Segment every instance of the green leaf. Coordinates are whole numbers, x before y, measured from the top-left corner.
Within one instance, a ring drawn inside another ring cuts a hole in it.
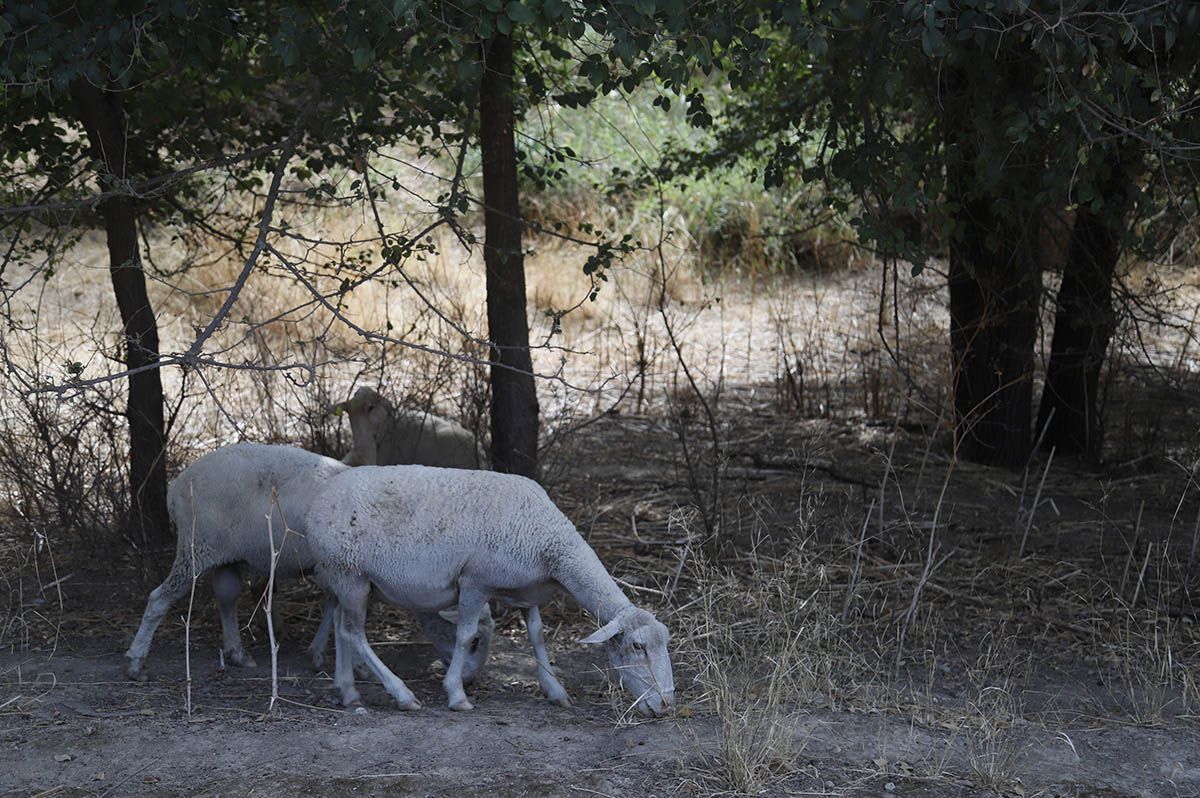
[[[866,0],[847,0],[844,9],[845,16],[853,22],[862,22],[868,18],[870,11]]]
[[[353,51],[353,65],[356,70],[362,71],[374,61],[375,55],[373,48],[367,47],[361,47]]]
[[[609,76],[608,67],[597,59],[590,59],[585,61],[580,70],[582,75],[590,82],[593,87],[597,88],[607,80]]]
[[[479,79],[481,72],[481,64],[477,59],[468,55],[460,59],[456,65],[456,74],[459,82],[463,84],[472,85]]]
[[[506,5],[506,15],[513,21],[522,24],[531,24],[536,18],[534,12],[524,4],[518,0],[513,0]]]
[[[922,30],[921,38],[922,48],[926,55],[930,57],[937,57],[944,54],[946,46],[943,34],[936,30],[931,28],[926,28]]]

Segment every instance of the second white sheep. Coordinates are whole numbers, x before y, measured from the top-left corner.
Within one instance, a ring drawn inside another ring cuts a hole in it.
[[[351,399],[333,406],[332,411],[348,413],[353,437],[353,449],[342,459],[347,465],[371,465],[416,464],[449,468],[478,469],[485,461],[473,434],[457,423],[424,411],[395,408],[388,400],[370,388],[360,387]]]

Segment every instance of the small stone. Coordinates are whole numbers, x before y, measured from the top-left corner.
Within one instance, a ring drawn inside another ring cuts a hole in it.
[[[890,793],[895,791],[896,785],[892,782],[887,782],[884,786],[885,791]]]
[[[59,763],[63,763],[71,761],[74,758],[69,754],[64,753],[62,754],[58,754],[54,756],[54,761]]]

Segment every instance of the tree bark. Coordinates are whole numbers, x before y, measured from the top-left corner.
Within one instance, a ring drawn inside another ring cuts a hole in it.
[[[125,364],[129,370],[145,369],[129,375],[127,411],[130,437],[130,507],[133,530],[144,542],[163,542],[172,537],[166,501],[165,436],[162,383],[159,370],[153,367],[159,359],[159,343],[156,319],[149,299],[138,247],[137,212],[133,197],[109,196],[99,203],[105,226],[112,284],[123,325]],[[78,114],[84,126],[94,158],[101,164],[101,184],[104,191],[116,189],[127,180],[127,150],[121,94],[106,91],[80,78],[71,85],[71,94]]]
[[[509,36],[496,35],[483,42],[484,70],[480,86],[479,107],[484,203],[485,243],[484,247],[490,351],[492,463],[496,470],[535,477],[537,472],[538,404],[530,354],[525,275],[521,240],[523,227],[519,209],[513,97],[513,43]]]
[[[954,395],[956,414],[956,437],[959,454],[970,461],[1013,468],[1023,467],[1030,454],[1034,349],[1036,341],[1039,268],[1027,255],[1022,232],[998,221],[979,202],[969,205],[961,238],[951,244],[949,270],[951,338],[954,361]]]
[[[940,74],[948,201],[958,206],[949,248],[950,337],[953,360],[956,453],[966,460],[1016,469],[1026,465],[1032,446],[1033,380],[1041,282],[1041,267],[1036,237],[1038,208],[1029,201],[1041,179],[1041,153],[1019,148],[1011,149],[998,177],[981,159],[996,144],[989,137],[999,123],[996,114],[1016,87],[1028,85],[1028,59],[1002,58],[992,68],[978,69],[964,65],[946,69]]]
[[[1077,455],[1097,463],[1102,455],[1103,432],[1098,397],[1100,375],[1116,322],[1112,301],[1113,278],[1120,254],[1124,221],[1132,179],[1119,164],[1099,188],[1106,207],[1096,211],[1084,206],[1077,211],[1057,299],[1052,346],[1038,417],[1038,429],[1046,428],[1043,445],[1063,454]]]

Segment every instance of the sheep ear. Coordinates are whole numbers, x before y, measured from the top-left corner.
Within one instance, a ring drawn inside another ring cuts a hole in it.
[[[614,619],[590,635],[578,641],[578,643],[592,645],[602,643],[609,640],[621,632],[620,624],[618,620]]]
[[[459,619],[459,615],[457,607],[451,607],[439,611],[438,614],[442,619],[453,624],[457,625]]]

